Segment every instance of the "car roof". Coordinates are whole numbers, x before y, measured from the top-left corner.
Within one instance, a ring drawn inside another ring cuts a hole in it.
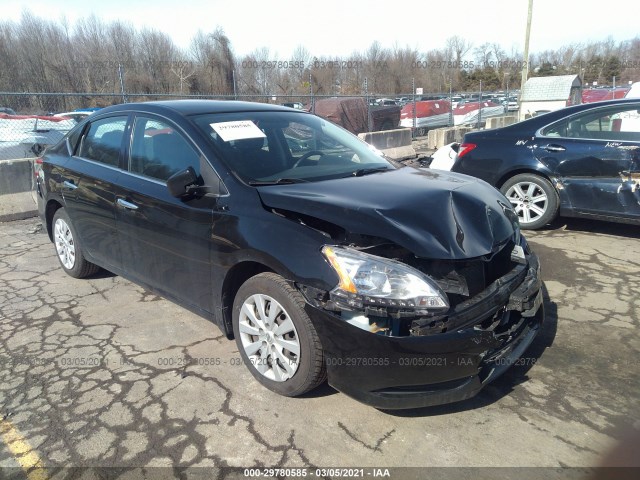
[[[593,109],[613,105],[622,105],[627,104],[638,103],[639,99],[615,99],[609,100],[589,103],[584,103],[576,105],[563,108],[559,110],[556,110],[550,113],[556,114],[560,117],[562,117],[585,110]]]
[[[536,129],[553,122],[582,111],[594,109],[602,107],[617,105],[636,104],[640,103],[640,99],[618,99],[582,104],[566,107],[558,110],[554,110],[545,114],[527,119],[502,128],[501,130],[517,130],[526,126],[534,127]]]
[[[129,111],[133,110],[154,113],[176,113],[183,116],[213,113],[225,113],[267,111],[272,111],[291,112],[292,108],[255,102],[250,102],[230,100],[218,100],[190,99],[188,100],[173,100],[146,102],[130,103],[116,105],[104,108],[100,110],[100,114],[122,111]]]

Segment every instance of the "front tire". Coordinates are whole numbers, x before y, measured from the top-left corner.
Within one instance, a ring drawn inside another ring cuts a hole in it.
[[[67,213],[64,208],[60,208],[55,213],[52,222],[53,238],[56,250],[57,256],[61,266],[67,274],[75,278],[84,278],[97,272],[101,268],[87,261],[84,256],[83,249],[77,234]]]
[[[273,273],[261,273],[247,280],[240,288],[234,300],[233,313],[233,330],[239,352],[252,375],[263,385],[274,392],[284,396],[298,396],[312,390],[324,381],[326,377],[322,347],[316,331],[304,308],[305,302],[301,294],[285,281],[283,277]]]
[[[547,179],[535,174],[519,174],[511,178],[504,183],[500,189],[510,202],[518,215],[521,228],[533,230],[540,228],[548,224],[554,220],[558,213],[559,201],[558,195],[555,189]]]

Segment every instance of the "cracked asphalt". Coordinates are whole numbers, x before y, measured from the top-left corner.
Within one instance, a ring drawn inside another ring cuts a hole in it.
[[[226,339],[215,325],[107,271],[87,280],[76,280],[64,274],[37,219],[0,224],[0,424],[4,430],[10,424],[45,466],[140,467],[173,466],[365,467],[488,466],[596,467],[625,431],[640,431],[638,375],[640,303],[640,231],[637,227],[577,221],[526,235],[542,262],[547,318],[544,328],[521,361],[474,399],[453,405],[418,410],[386,412],[362,405],[325,385],[302,398],[283,398],[261,387],[242,364],[234,342]],[[0,467],[18,467],[22,455],[5,436],[0,435]]]

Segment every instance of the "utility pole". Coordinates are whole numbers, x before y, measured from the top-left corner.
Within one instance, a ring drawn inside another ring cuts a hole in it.
[[[523,64],[521,82],[521,93],[519,97],[519,106],[521,106],[522,98],[522,93],[523,89],[528,77],[529,65],[529,47],[531,26],[532,20],[533,0],[528,0],[528,11],[525,41],[523,59]],[[522,111],[520,107],[519,109],[520,113]]]
[[[477,128],[480,129],[481,128],[482,112],[483,101],[482,98],[483,93],[482,80],[480,80],[479,86],[478,111],[477,124]]]
[[[453,117],[453,109],[452,104],[453,106],[452,93],[452,78],[450,78],[449,81],[449,111],[448,126],[450,127],[454,126]]]
[[[412,125],[413,127],[412,134],[414,137],[417,136],[416,131],[417,122],[416,115],[416,94],[415,81],[415,77],[413,77],[412,80]]]
[[[311,113],[315,114],[315,101],[314,97],[312,80],[312,74],[310,70],[309,75],[309,91],[311,107]]]
[[[237,100],[237,91],[236,80],[235,69],[232,70],[233,86],[234,96],[234,100]]]
[[[504,113],[508,115],[509,108],[508,110],[509,104],[509,78],[510,74],[511,73],[507,72],[503,74],[506,80],[506,91],[505,100]]]
[[[118,72],[121,90],[122,100],[123,103],[127,103],[127,99],[126,97],[124,83],[124,73],[121,62],[118,65]]]

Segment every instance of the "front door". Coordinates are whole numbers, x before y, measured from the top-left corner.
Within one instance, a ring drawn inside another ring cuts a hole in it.
[[[119,181],[119,188],[115,193],[116,219],[124,269],[127,274],[142,284],[153,287],[165,295],[207,311],[212,311],[211,266],[211,244],[212,212],[216,202],[216,198],[204,197],[187,200],[170,196],[165,181],[174,173],[190,166],[200,175],[202,168],[210,168],[190,141],[173,125],[166,120],[148,116],[137,115],[133,123],[133,131],[129,154],[129,168]]]

